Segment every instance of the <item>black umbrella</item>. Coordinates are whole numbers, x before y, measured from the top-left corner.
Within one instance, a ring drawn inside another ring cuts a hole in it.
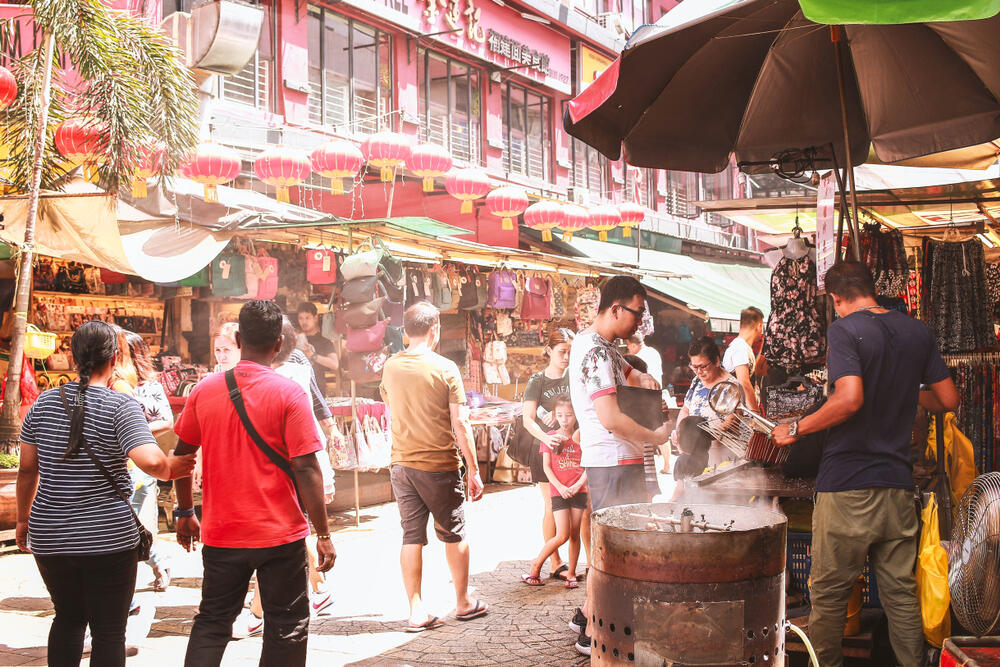
[[[733,152],[745,171],[760,171],[781,150],[817,147],[830,158],[830,145],[840,166],[864,162],[872,145],[879,160],[891,162],[990,141],[1000,134],[1000,16],[980,20],[933,23],[825,26],[804,18],[797,0],[745,0],[678,26],[662,25],[644,26],[633,37],[617,61],[566,108],[565,129],[614,160],[622,155],[634,166],[716,173],[726,167]],[[845,127],[851,145],[845,152]]]

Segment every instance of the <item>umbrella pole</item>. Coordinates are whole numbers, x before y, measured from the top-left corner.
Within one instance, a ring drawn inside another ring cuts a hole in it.
[[[857,213],[858,209],[854,174],[850,143],[846,104],[845,82],[843,60],[843,50],[840,26],[830,26],[832,40],[835,50],[839,93],[845,149],[846,164],[845,168],[847,172],[852,206],[847,218],[852,240],[852,248],[855,261],[860,261],[860,250]]]

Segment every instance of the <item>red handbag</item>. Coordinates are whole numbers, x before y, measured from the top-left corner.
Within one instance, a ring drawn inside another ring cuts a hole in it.
[[[334,250],[318,248],[320,249],[308,249],[306,252],[307,264],[307,281],[315,285],[325,285],[334,283],[337,279],[337,254]]]
[[[385,335],[388,324],[388,320],[382,320],[371,327],[360,329],[348,329],[346,340],[346,347],[349,351],[357,353],[373,352],[379,350],[383,347]]]
[[[547,320],[550,316],[550,308],[551,288],[547,279],[539,277],[530,277],[525,280],[524,293],[522,299],[521,319],[526,320]]]
[[[100,270],[101,282],[108,284],[123,284],[128,282],[128,276],[124,274],[107,269],[101,268]]]

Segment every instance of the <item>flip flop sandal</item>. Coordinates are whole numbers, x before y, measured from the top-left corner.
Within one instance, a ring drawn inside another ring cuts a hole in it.
[[[575,589],[579,586],[577,578],[567,578],[565,584],[566,588],[571,589]]]
[[[489,610],[489,605],[476,600],[474,607],[472,610],[464,614],[456,615],[457,620],[462,621],[468,621],[485,615]]]
[[[406,632],[411,633],[417,633],[437,628],[443,626],[444,622],[437,616],[431,616],[425,623],[418,625],[408,625],[405,629]]]
[[[544,586],[545,582],[538,576],[527,574],[522,574],[521,579],[524,583],[530,586]]]
[[[556,570],[549,575],[551,579],[556,579],[566,581],[567,577],[562,575],[568,572],[568,565],[564,564],[559,566]]]

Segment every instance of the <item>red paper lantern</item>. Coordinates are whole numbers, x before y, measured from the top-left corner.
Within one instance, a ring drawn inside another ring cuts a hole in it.
[[[217,186],[230,182],[239,175],[242,167],[241,158],[235,150],[213,143],[203,143],[198,146],[192,156],[180,166],[179,171],[182,176],[204,185],[204,198],[206,202],[218,202]]]
[[[621,216],[621,224],[623,228],[623,237],[632,237],[632,228],[638,228],[644,219],[645,215],[645,211],[642,206],[633,202],[626,202],[617,207]]]
[[[104,162],[108,143],[108,132],[105,125],[93,118],[83,117],[74,117],[63,121],[56,128],[54,139],[56,147],[60,154],[74,164],[83,165],[85,178],[89,180],[94,180],[96,176],[96,166]]]
[[[134,172],[131,186],[133,198],[144,198],[148,196],[147,180],[159,176],[162,170],[165,156],[165,145],[161,142],[157,142],[151,146],[142,149],[138,164]]]
[[[341,140],[334,140],[315,149],[310,156],[312,169],[323,176],[331,179],[331,194],[344,194],[343,178],[355,179],[364,164],[364,157],[360,149],[352,143]]]
[[[493,190],[487,194],[485,202],[487,210],[494,215],[502,218],[502,229],[506,231],[514,230],[513,219],[522,213],[528,208],[529,202],[526,192],[521,188],[513,186],[504,186]]]
[[[6,109],[12,104],[16,97],[18,92],[18,87],[16,79],[10,71],[4,67],[0,67],[0,110]]]
[[[558,227],[564,232],[562,238],[563,242],[569,242],[572,238],[574,232],[580,230],[584,229],[589,225],[590,219],[588,211],[582,207],[574,204],[570,204],[563,207],[564,220]]]
[[[393,180],[395,170],[403,165],[410,156],[412,151],[410,139],[404,135],[392,132],[380,132],[369,137],[362,143],[362,151],[368,163],[372,166],[380,169],[380,177],[382,182],[389,182]]]
[[[304,151],[282,146],[275,146],[267,149],[256,157],[254,161],[254,174],[262,181],[277,188],[276,198],[280,202],[289,203],[289,188],[296,186],[308,178],[311,171],[311,164],[309,158]]]
[[[462,201],[460,213],[467,214],[473,211],[473,201],[486,196],[490,191],[492,186],[488,177],[485,172],[477,168],[453,169],[446,178],[445,189],[450,195]]]
[[[416,146],[413,150],[410,157],[407,161],[407,166],[414,175],[422,178],[423,192],[434,192],[434,178],[445,175],[451,169],[453,162],[452,158],[445,148],[436,144],[427,143]]]
[[[553,201],[545,200],[531,205],[524,212],[524,221],[527,226],[533,229],[542,231],[542,239],[546,242],[553,240],[551,230],[564,224],[566,215],[563,205]]]
[[[590,216],[589,227],[599,232],[599,241],[607,241],[608,237],[607,232],[614,229],[620,225],[622,221],[621,215],[616,207],[608,205],[600,205],[591,209]]]

